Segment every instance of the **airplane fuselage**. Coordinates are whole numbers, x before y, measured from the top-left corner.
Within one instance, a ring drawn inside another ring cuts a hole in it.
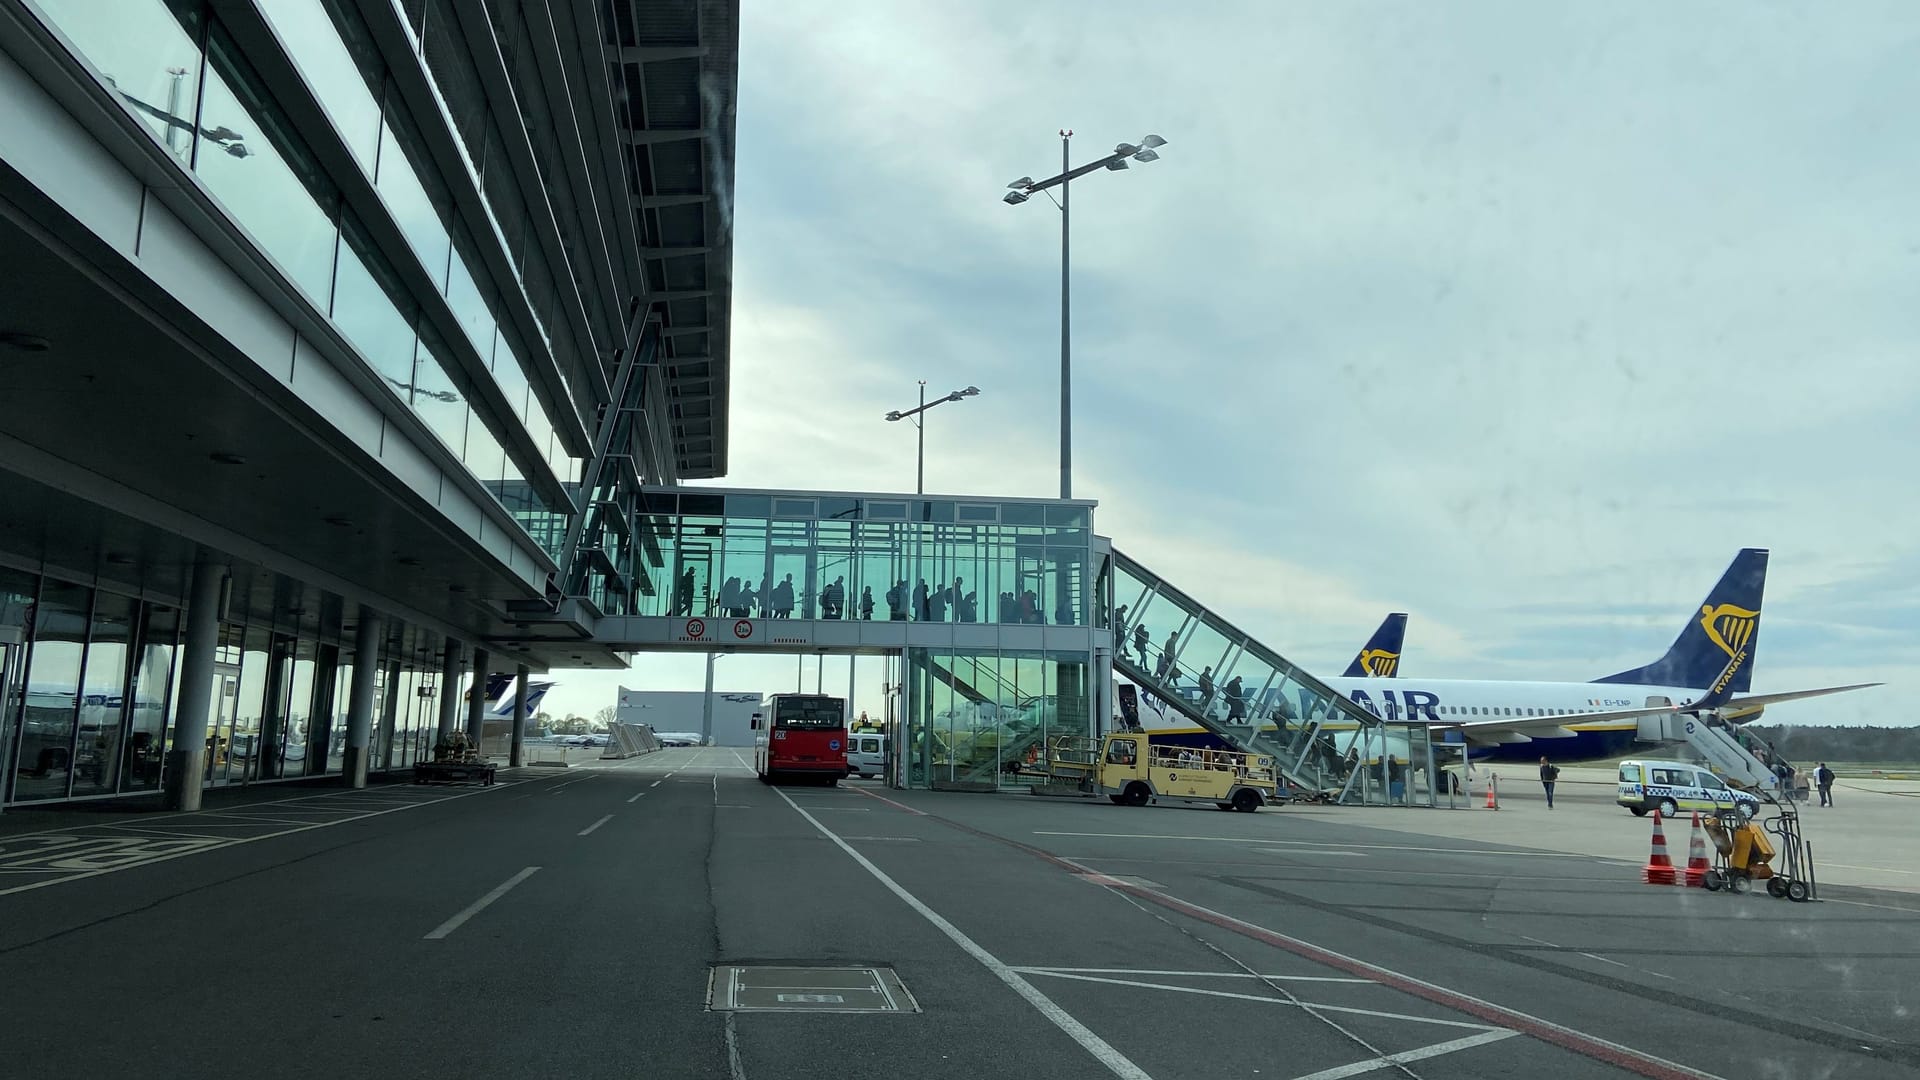
[[[1562,728],[1567,734],[1537,735],[1498,742],[1471,741],[1472,757],[1494,760],[1537,760],[1542,754],[1556,761],[1601,760],[1632,753],[1643,729],[1638,719],[1612,717],[1582,724],[1577,718],[1582,713],[1602,714],[1665,703],[1684,703],[1700,696],[1699,690],[1668,686],[1556,682],[1341,677],[1325,680],[1329,686],[1368,711],[1393,723],[1421,722],[1443,729],[1434,734],[1435,744],[1461,744],[1463,737],[1449,726],[1533,717],[1571,716]],[[1314,692],[1291,684],[1277,695],[1272,691],[1246,701],[1245,716],[1270,726],[1277,706],[1288,723],[1321,721],[1331,733],[1352,726],[1350,719],[1331,710]],[[1200,728],[1170,713],[1162,720],[1171,732],[1199,733]]]

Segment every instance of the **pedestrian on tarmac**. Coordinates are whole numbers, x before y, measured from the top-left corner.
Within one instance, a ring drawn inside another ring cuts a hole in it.
[[[1817,767],[1814,778],[1819,792],[1819,807],[1833,807],[1831,788],[1835,778],[1835,773],[1822,761]]]
[[[1545,755],[1540,758],[1539,775],[1544,791],[1548,808],[1552,809],[1554,805],[1554,796],[1557,779],[1560,771],[1558,767],[1551,764]]]

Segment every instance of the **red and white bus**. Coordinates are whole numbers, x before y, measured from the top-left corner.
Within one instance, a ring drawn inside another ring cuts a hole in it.
[[[847,737],[844,699],[816,694],[777,694],[768,696],[751,723],[755,731],[755,770],[763,783],[772,783],[783,777],[814,776],[832,785],[847,774]]]

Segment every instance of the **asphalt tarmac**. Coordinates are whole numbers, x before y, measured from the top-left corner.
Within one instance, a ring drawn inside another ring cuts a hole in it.
[[[127,1071],[150,1077],[839,1077],[1260,1078],[1920,1077],[1920,897],[1863,889],[1813,905],[1641,885],[1634,865],[1573,850],[1412,833],[1430,812],[1320,808],[1238,813],[1019,796],[887,791],[872,783],[766,788],[731,749],[705,747],[568,770],[517,770],[492,788],[383,785],[359,793],[307,786],[216,794],[196,816],[73,810],[0,818],[0,1042],[11,1074],[51,1079]],[[710,1009],[715,966],[743,967],[740,992],[781,1012]],[[859,997],[865,974],[787,969],[889,968],[900,981]],[[894,1012],[838,1011],[885,996]]]

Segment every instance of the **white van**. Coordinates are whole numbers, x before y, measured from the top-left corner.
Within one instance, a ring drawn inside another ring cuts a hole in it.
[[[1732,788],[1706,767],[1677,761],[1625,760],[1618,765],[1618,803],[1640,817],[1656,808],[1669,819],[1682,811],[1711,811],[1724,808],[1738,808],[1743,818],[1751,818],[1759,810],[1759,800],[1747,792]]]
[[[883,733],[873,732],[849,733],[847,744],[847,761],[848,775],[881,777],[884,769],[886,738]]]

